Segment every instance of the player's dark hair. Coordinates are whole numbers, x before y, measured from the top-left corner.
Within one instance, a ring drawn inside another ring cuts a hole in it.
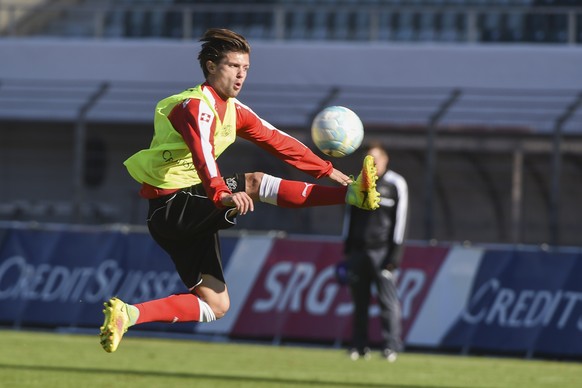
[[[198,56],[198,59],[205,78],[207,78],[209,72],[206,66],[207,61],[209,60],[216,64],[217,64],[225,57],[227,53],[232,52],[250,53],[251,49],[250,45],[247,40],[243,36],[228,29],[212,28],[207,30],[200,40],[203,44]]]
[[[372,141],[366,146],[365,151],[368,152],[371,150],[376,148],[381,150],[384,154],[388,155],[388,152],[384,144],[380,141]]]

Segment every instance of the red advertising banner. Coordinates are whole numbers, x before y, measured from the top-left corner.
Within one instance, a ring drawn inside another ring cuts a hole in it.
[[[342,245],[335,242],[288,240],[277,239],[274,244],[250,292],[231,334],[236,336],[267,337],[279,337],[312,340],[332,340],[344,336],[348,329],[347,314],[340,315],[349,306],[350,298],[347,288],[339,285],[335,279],[335,264],[342,259]]]
[[[351,335],[352,302],[348,287],[339,285],[335,278],[335,264],[343,258],[342,243],[292,239],[276,239],[252,287],[230,334],[238,337],[273,338],[296,340],[334,341],[349,342]],[[399,291],[401,295],[403,314],[403,328],[405,336],[430,288],[432,281],[448,252],[448,248],[436,247],[408,247],[406,251],[399,277]],[[378,318],[378,307],[372,299],[370,310],[370,342],[375,343],[380,341],[380,326]]]

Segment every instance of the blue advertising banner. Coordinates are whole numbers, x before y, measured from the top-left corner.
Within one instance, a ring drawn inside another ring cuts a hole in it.
[[[541,250],[487,250],[484,255],[474,281],[465,309],[443,339],[441,345],[448,348],[458,347],[467,350],[486,350],[509,353],[578,355],[582,354],[582,306],[582,283],[578,280],[582,269],[582,256],[579,251],[571,251],[549,252]]]
[[[174,269],[172,261],[147,233],[125,233],[121,231],[95,230],[51,230],[13,228],[3,231],[0,243],[0,323],[18,326],[65,327],[99,327],[102,322],[102,303],[114,295],[130,303],[160,298],[174,293],[187,291]],[[236,238],[222,238],[226,262],[236,243]],[[165,330],[186,330],[192,332],[194,325],[158,325]],[[139,328],[149,329],[159,326],[153,323]]]

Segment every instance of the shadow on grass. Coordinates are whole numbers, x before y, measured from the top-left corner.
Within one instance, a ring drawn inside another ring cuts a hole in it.
[[[101,374],[130,375],[174,378],[193,379],[212,379],[217,381],[250,382],[279,384],[311,385],[341,387],[379,387],[394,388],[398,387],[403,388],[453,388],[451,387],[421,385],[409,385],[382,383],[327,381],[292,379],[269,377],[234,375],[229,376],[199,373],[170,372],[139,370],[123,370],[96,368],[30,365],[18,365],[0,364],[0,369],[9,369],[21,371],[48,372],[63,372],[74,373]]]

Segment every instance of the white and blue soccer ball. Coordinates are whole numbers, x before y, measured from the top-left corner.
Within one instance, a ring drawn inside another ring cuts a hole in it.
[[[356,113],[346,107],[340,106],[331,106],[324,109],[317,114],[312,123],[311,130],[312,140],[320,151],[327,155],[334,157],[343,157],[351,154],[359,148],[363,140],[364,134],[364,128],[362,122]]]

